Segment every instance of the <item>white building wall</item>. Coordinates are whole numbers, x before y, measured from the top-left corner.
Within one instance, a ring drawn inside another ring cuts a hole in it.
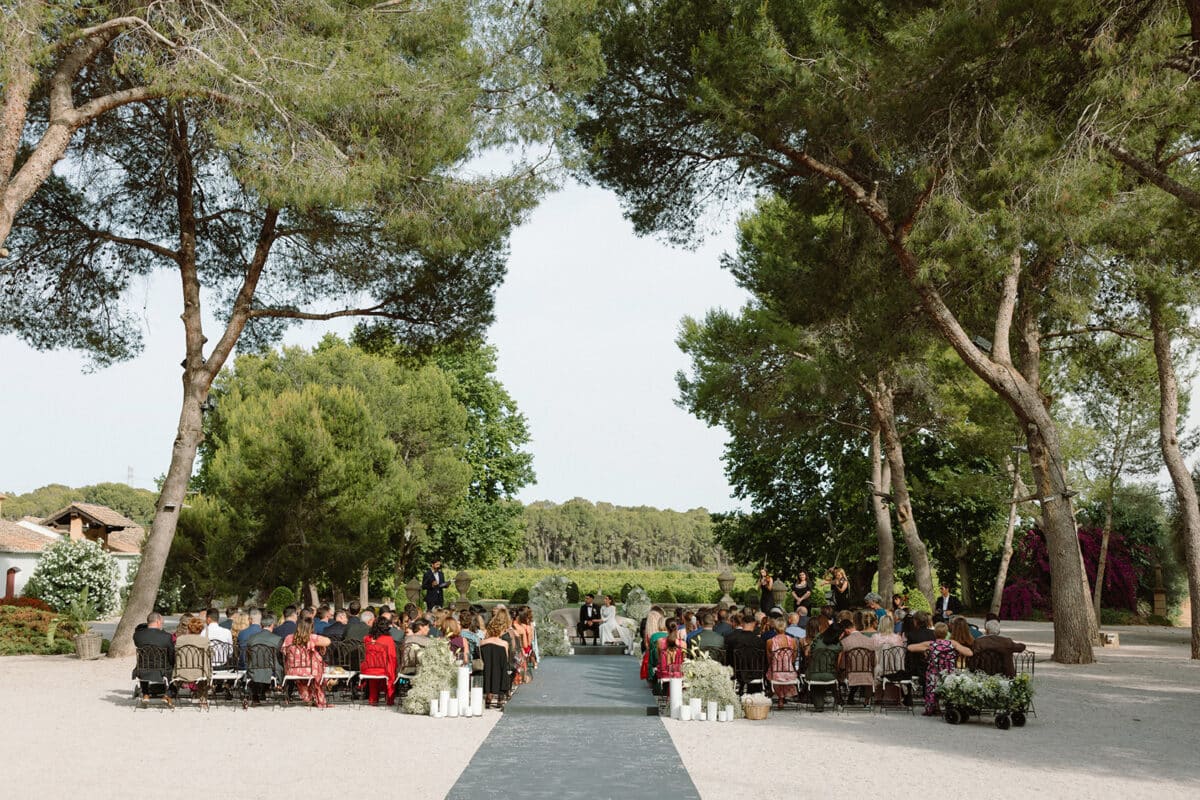
[[[21,553],[0,551],[0,581],[7,581],[7,571],[14,566],[20,570],[15,576],[15,584],[14,591],[17,596],[22,595],[25,584],[32,575],[41,553]],[[4,594],[5,583],[0,583],[0,595]]]

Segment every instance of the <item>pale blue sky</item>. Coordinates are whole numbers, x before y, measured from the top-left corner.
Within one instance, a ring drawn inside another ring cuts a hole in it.
[[[499,375],[530,421],[538,482],[521,492],[521,500],[565,500],[578,496],[620,504],[720,510],[734,506],[719,458],[725,437],[675,406],[674,373],[687,363],[673,343],[680,318],[718,306],[737,308],[746,298],[719,265],[719,256],[733,245],[732,219],[714,220],[717,230],[697,251],[684,251],[653,239],[635,237],[614,196],[600,189],[572,185],[547,198],[513,237],[508,276],[497,297],[497,320],[488,337],[499,349]],[[125,481],[132,469],[133,485],[149,487],[166,470],[179,410],[182,333],[178,287],[170,273],[160,273],[131,292],[132,305],[143,310],[147,346],[138,359],[84,375],[85,359],[73,352],[36,352],[13,337],[0,337],[0,491],[25,492],[51,482],[79,486],[102,481]],[[292,330],[287,343],[312,345],[328,330],[344,332],[353,326],[310,323]]]

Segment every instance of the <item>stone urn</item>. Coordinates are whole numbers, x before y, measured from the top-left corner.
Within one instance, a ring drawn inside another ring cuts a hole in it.
[[[717,577],[717,581],[722,594],[719,604],[720,607],[728,609],[734,606],[735,602],[730,593],[735,583],[735,577],[729,569],[725,568]]]
[[[774,606],[778,606],[780,609],[784,608],[784,603],[788,593],[788,588],[785,582],[781,579],[775,579],[772,585],[771,593]],[[763,609],[766,611],[770,609]]]
[[[472,578],[469,573],[464,570],[459,572],[454,578],[454,582],[459,598],[456,603],[456,608],[461,611],[470,608],[470,602],[468,596],[469,590],[472,582]]]
[[[421,600],[420,581],[414,578],[405,585],[405,592],[408,602],[419,607],[422,605]]]

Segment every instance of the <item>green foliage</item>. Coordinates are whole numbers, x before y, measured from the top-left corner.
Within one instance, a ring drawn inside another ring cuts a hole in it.
[[[87,588],[82,588],[77,596],[70,601],[65,609],[67,619],[74,623],[85,631],[89,623],[98,618],[99,612],[97,603],[93,601]]]
[[[294,592],[287,587],[279,586],[272,591],[267,600],[265,606],[276,615],[277,619],[282,617],[283,612],[285,608],[296,603],[296,597]]]
[[[472,568],[473,581],[472,590],[477,589],[484,598],[512,598],[514,592],[526,588],[551,575],[563,575],[580,586],[588,587],[599,595],[613,592],[612,588],[629,584],[631,588],[641,587],[654,598],[670,588],[678,602],[694,605],[710,604],[717,585],[717,573],[643,570],[628,570],[528,568],[502,568],[477,570]],[[754,577],[747,573],[738,573],[736,577],[734,594],[750,589],[753,593]]]
[[[84,502],[107,506],[143,526],[148,526],[153,518],[157,496],[154,492],[129,486],[121,483],[100,483],[92,485],[74,488],[59,484],[51,484],[24,494],[9,494],[2,507],[6,518],[15,519],[30,516],[41,519],[75,502]]]
[[[670,588],[665,588],[654,594],[654,600],[659,603],[665,603],[674,604],[679,602],[674,593]]]
[[[628,581],[623,583],[619,592],[618,600],[623,603],[628,602],[628,598],[631,590],[635,587]]]
[[[527,604],[530,599],[530,592],[528,588],[520,587],[513,590],[508,597],[510,605],[520,605]]]
[[[814,610],[818,610],[828,603],[825,591],[823,587],[814,584],[810,584],[811,588],[811,595],[808,600],[810,613]]]
[[[24,594],[42,599],[58,610],[63,611],[84,591],[90,597],[97,615],[106,615],[118,610],[119,570],[116,559],[105,551],[99,543],[88,540],[73,541],[65,539],[44,551],[24,589]]]
[[[1032,701],[1034,692],[1030,675],[1020,674],[1010,679],[1002,676],[967,670],[943,673],[935,690],[942,703],[973,709],[993,709],[1009,711],[1026,710]]]
[[[53,613],[37,609],[5,605],[0,605],[0,656],[11,655],[46,655],[74,653],[73,636],[85,632],[83,628],[73,621]]]
[[[419,651],[419,670],[403,702],[403,707],[406,712],[412,714],[428,714],[431,701],[437,699],[440,691],[449,691],[453,694],[456,690],[458,664],[451,653],[448,640],[442,638],[433,640],[430,644]]]
[[[932,608],[923,593],[915,589],[906,589],[901,593],[906,593],[908,600],[908,607],[912,612],[921,611],[932,612]],[[890,598],[885,598],[886,601],[890,603]]]
[[[200,547],[199,576],[217,591],[232,591],[265,584],[319,580],[346,588],[356,582],[363,564],[379,565],[406,577],[418,568],[417,553],[428,546],[428,525],[456,512],[468,488],[469,467],[463,461],[466,412],[453,398],[445,375],[434,365],[407,371],[388,358],[368,354],[329,335],[311,353],[295,348],[238,358],[234,372],[223,373],[216,389],[217,409],[206,417],[207,434],[199,483],[218,506],[199,509],[210,517]]]
[[[568,580],[566,587],[566,600],[568,603],[577,604],[582,602],[580,587],[574,580]]]

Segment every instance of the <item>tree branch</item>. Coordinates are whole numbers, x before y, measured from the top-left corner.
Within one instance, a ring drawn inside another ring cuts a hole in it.
[[[1103,134],[1090,132],[1090,137],[1117,160],[1154,185],[1175,197],[1190,208],[1200,210],[1200,192],[1179,182],[1150,162],[1135,155],[1115,141]]]
[[[996,363],[1012,365],[1010,345],[1011,330],[1017,299],[1019,280],[1022,267],[1022,257],[1019,248],[1015,248],[1011,256],[1010,267],[1004,277],[1002,295],[997,308],[993,334],[992,358]]]

